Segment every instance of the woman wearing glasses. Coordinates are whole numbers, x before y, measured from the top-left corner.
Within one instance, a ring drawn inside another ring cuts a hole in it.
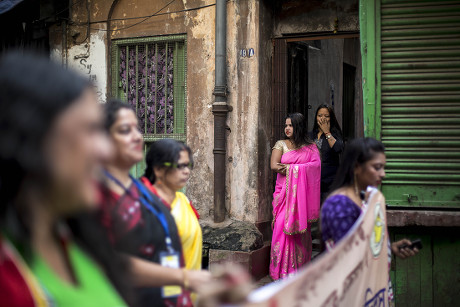
[[[172,139],[164,139],[152,143],[146,156],[146,169],[142,181],[154,194],[158,196],[171,211],[176,223],[179,233],[185,260],[186,269],[197,270],[201,269],[202,249],[202,233],[200,225],[198,221],[199,215],[186,196],[180,190],[184,188],[189,178],[193,163],[191,149],[183,143]]]
[[[190,306],[192,303],[189,296],[188,289],[196,291],[199,286],[210,280],[210,272],[184,269],[181,240],[179,237],[175,221],[167,207],[138,180],[132,177],[129,172],[131,168],[143,159],[143,138],[138,129],[138,119],[131,107],[117,100],[107,102],[106,108],[106,121],[105,126],[114,149],[115,154],[105,166],[106,170],[107,184],[102,188],[103,204],[101,214],[101,222],[105,227],[113,244],[118,251],[128,255],[135,281],[138,288],[138,298],[141,306]]]

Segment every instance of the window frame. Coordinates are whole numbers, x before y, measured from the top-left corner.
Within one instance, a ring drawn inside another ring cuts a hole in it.
[[[170,138],[186,142],[186,128],[187,118],[186,114],[187,98],[187,39],[186,34],[178,34],[176,35],[157,36],[133,38],[115,39],[111,41],[112,45],[111,52],[112,62],[111,73],[112,85],[111,92],[113,97],[126,101],[128,97],[123,97],[119,86],[120,80],[119,72],[120,58],[120,50],[122,47],[137,46],[144,44],[169,43],[183,44],[183,55],[179,56],[176,51],[174,58],[173,70],[174,106],[174,126],[173,133],[145,133],[146,129],[147,121],[146,119],[142,131],[145,144],[161,139]],[[136,62],[136,75],[138,74],[137,67],[138,64]],[[136,102],[136,117],[137,115],[137,104],[140,102]],[[179,125],[182,120],[183,126]],[[180,118],[177,122],[175,118]],[[178,103],[175,99],[179,99]],[[146,52],[149,50],[146,48]]]

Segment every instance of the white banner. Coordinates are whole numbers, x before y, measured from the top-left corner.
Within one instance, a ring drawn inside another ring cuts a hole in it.
[[[380,191],[373,189],[370,196],[366,213],[360,217],[346,236],[329,252],[325,253],[301,270],[292,278],[270,284],[251,293],[247,307],[265,306],[270,307],[286,307],[309,306],[314,307],[325,306],[388,306],[388,283],[389,279],[388,256],[388,234],[386,222],[385,199]]]

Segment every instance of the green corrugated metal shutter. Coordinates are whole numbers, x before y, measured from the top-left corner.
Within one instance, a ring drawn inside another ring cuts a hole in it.
[[[450,207],[460,207],[460,1],[420,1],[382,0],[380,6],[381,17],[380,21],[381,53],[381,138],[387,149],[387,175],[382,188],[389,205],[399,206]]]

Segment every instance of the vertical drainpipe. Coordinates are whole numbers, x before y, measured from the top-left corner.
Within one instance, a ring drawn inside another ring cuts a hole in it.
[[[118,4],[119,0],[113,0],[109,10],[106,29],[107,29],[106,35],[107,57],[107,86],[106,99],[107,99],[113,95],[112,88],[112,44],[111,39],[112,35],[111,28],[111,21],[114,9],[117,4]]]
[[[214,116],[214,147],[213,151],[214,157],[214,222],[221,222],[225,220],[225,192],[226,170],[226,125],[227,113],[231,111],[231,107],[227,103],[226,65],[226,32],[227,28],[226,7],[226,0],[216,0],[215,33],[215,87],[213,92],[215,99],[212,108],[212,112]]]

